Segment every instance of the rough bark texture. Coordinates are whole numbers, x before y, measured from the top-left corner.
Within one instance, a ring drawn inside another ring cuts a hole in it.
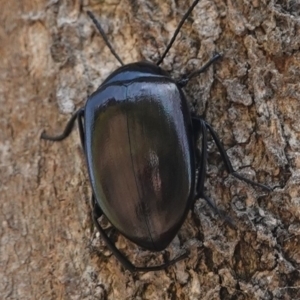
[[[167,251],[173,257],[183,247],[190,249],[190,257],[163,271],[138,274],[126,273],[95,231],[90,216],[89,198],[91,193],[84,160],[77,131],[61,143],[41,141],[39,137],[44,128],[49,133],[60,133],[73,111],[82,106],[87,98],[118,65],[85,13],[88,8],[96,14],[116,51],[126,63],[144,59],[156,61],[162,53],[176,26],[192,1],[126,0],[72,0],[16,0],[1,2],[0,52],[1,60],[0,102],[0,154],[1,190],[0,299],[263,299],[300,299],[300,123],[299,119],[300,111],[300,7],[297,1],[201,0],[184,26],[174,46],[162,65],[175,78],[198,68],[216,51],[223,52],[223,58],[205,73],[191,81],[185,89],[192,111],[203,116],[219,134],[235,169],[256,181],[276,187],[270,194],[227,176],[215,145],[210,142],[208,176],[205,190],[236,224],[237,228],[232,228],[212,212],[203,199],[196,202],[194,218],[190,216]],[[112,237],[120,248],[137,265],[156,264],[164,260],[165,255],[144,251],[112,231]]]

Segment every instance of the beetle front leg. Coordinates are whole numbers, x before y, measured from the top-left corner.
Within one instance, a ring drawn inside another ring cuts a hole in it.
[[[124,256],[110,239],[107,235],[104,230],[99,223],[98,220],[103,214],[102,210],[101,209],[97,203],[94,196],[92,196],[92,204],[93,208],[92,215],[93,221],[98,230],[110,251],[112,252],[122,265],[123,267],[131,272],[142,272],[155,271],[162,270],[179,261],[186,258],[187,257],[189,252],[187,251],[183,254],[172,260],[164,264],[156,266],[142,267],[137,267],[135,266]]]
[[[221,54],[217,53],[207,62],[199,69],[193,72],[188,75],[182,76],[182,77],[177,83],[181,88],[185,87],[191,78],[195,77],[204,72],[217,60],[220,58],[221,58]]]
[[[48,135],[44,132],[42,132],[41,137],[41,139],[53,141],[61,141],[68,137],[70,134],[74,126],[76,119],[79,121],[79,118],[82,118],[84,112],[84,108],[80,108],[70,119],[67,124],[62,134],[55,136],[50,136]],[[80,136],[82,140],[83,138],[83,128],[81,125],[81,129],[79,125],[79,130],[81,130],[82,130],[82,134],[80,131]]]

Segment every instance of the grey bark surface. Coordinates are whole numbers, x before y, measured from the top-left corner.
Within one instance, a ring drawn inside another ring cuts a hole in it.
[[[228,176],[214,143],[209,142],[209,161],[205,191],[235,223],[238,228],[232,228],[212,212],[204,200],[197,199],[194,218],[190,214],[178,235],[165,252],[173,257],[184,247],[190,250],[189,258],[163,271],[135,274],[125,272],[98,235],[91,221],[89,200],[91,192],[84,158],[76,129],[66,141],[56,143],[39,140],[41,132],[60,133],[73,112],[84,104],[87,98],[118,65],[85,13],[89,9],[96,14],[116,51],[125,63],[141,60],[158,60],[182,16],[192,1],[119,0],[101,1],[93,0],[53,1],[37,0],[7,1],[1,0],[0,57],[0,102],[0,175],[1,209],[0,254],[0,299],[268,299],[300,299],[300,120],[300,52],[300,6],[297,1],[201,0],[186,23],[162,66],[176,78],[197,69],[218,50],[224,57],[204,74],[192,80],[185,89],[192,112],[204,117],[218,133],[236,170],[250,178],[273,187],[274,191],[269,194]],[[118,248],[137,265],[154,265],[162,262],[166,254],[144,251],[111,231]]]

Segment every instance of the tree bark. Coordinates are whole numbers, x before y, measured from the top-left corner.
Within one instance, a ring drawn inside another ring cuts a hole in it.
[[[195,8],[162,65],[175,79],[198,69],[216,52],[222,53],[222,58],[204,73],[190,81],[185,90],[192,113],[203,117],[216,130],[236,170],[247,177],[274,188],[270,193],[242,182],[227,174],[215,144],[210,140],[205,192],[235,224],[236,229],[214,213],[203,199],[196,200],[195,215],[189,215],[178,235],[164,253],[153,253],[143,250],[110,229],[111,237],[116,241],[117,247],[138,266],[161,264],[165,257],[177,255],[183,247],[190,250],[189,257],[163,271],[134,274],[125,271],[108,249],[92,224],[89,200],[91,193],[84,157],[77,132],[73,132],[69,138],[59,143],[39,140],[44,129],[50,134],[61,133],[67,121],[75,110],[84,105],[87,98],[119,64],[112,55],[85,12],[89,10],[94,12],[117,53],[125,63],[143,60],[157,61],[171,38],[177,25],[192,1],[124,0],[88,1],[0,0],[2,10],[0,34],[1,76],[0,87],[1,115],[0,148],[1,212],[0,272],[2,280],[0,287],[0,299],[265,299],[300,299],[300,123],[299,119],[300,105],[300,5],[295,1],[201,0]]]

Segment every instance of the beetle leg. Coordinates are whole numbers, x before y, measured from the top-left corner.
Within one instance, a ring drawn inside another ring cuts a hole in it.
[[[212,199],[211,199],[206,195],[203,192],[201,195],[201,198],[205,199],[205,200],[214,212],[220,217],[228,224],[233,228],[236,228],[235,222],[228,216],[227,217],[226,212],[218,208],[215,203],[214,203]]]
[[[102,227],[100,225],[98,221],[98,219],[103,213],[99,206],[95,204],[95,200],[91,200],[94,202],[94,206],[92,214],[93,221],[102,237],[106,244],[110,250],[116,257],[118,259],[125,269],[127,269],[132,272],[136,271],[135,270],[135,266],[118,250],[114,244],[109,238]]]
[[[205,125],[212,137],[215,142],[218,149],[224,162],[226,168],[228,172],[228,173],[241,180],[252,185],[257,186],[264,189],[268,191],[269,191],[273,190],[269,187],[263,184],[261,184],[246,178],[235,171],[234,170],[231,163],[229,158],[221,142],[216,133],[210,125],[206,122],[205,121]]]
[[[92,202],[93,208],[92,215],[93,221],[107,246],[110,250],[116,257],[125,269],[129,270],[131,272],[144,272],[162,270],[179,261],[187,257],[189,253],[188,251],[174,259],[161,265],[156,266],[142,267],[137,267],[132,264],[117,248],[107,235],[104,230],[99,223],[98,220],[103,214],[102,210],[101,209],[97,203],[94,196],[92,196]]]
[[[217,53],[207,62],[199,69],[195,71],[194,71],[188,75],[184,75],[177,83],[181,88],[185,86],[189,81],[192,78],[197,76],[207,70],[209,66],[215,62],[215,61],[221,57],[221,54]]]
[[[202,146],[198,170],[198,178],[196,190],[197,192],[195,199],[199,198],[203,198],[215,213],[217,214],[230,225],[235,228],[234,222],[227,216],[226,216],[225,212],[219,209],[214,202],[214,201],[204,194],[204,183],[206,174],[207,152],[207,129],[206,122],[202,119],[198,117],[194,117],[196,118],[192,118],[194,131],[200,131],[200,132],[202,136]]]
[[[202,146],[200,158],[198,164],[198,178],[196,188],[197,193],[196,198],[200,197],[203,195],[204,185],[206,173],[207,153],[207,132],[205,122],[200,118],[193,118],[193,124],[194,132],[200,133],[202,137]]]
[[[207,131],[206,124],[204,120],[200,118],[193,118],[193,124],[194,130],[196,130],[200,131],[202,138],[202,146],[198,169],[198,178],[196,188],[197,195],[196,193],[195,201],[198,198],[202,198],[206,200],[206,201],[209,205],[214,211],[216,213],[220,215],[222,215],[219,210],[216,206],[214,202],[207,196],[204,193],[204,184],[206,175],[207,153]]]
[[[65,128],[63,133],[59,135],[55,136],[50,136],[48,135],[44,132],[42,132],[41,137],[41,139],[53,141],[61,141],[69,136],[74,126],[75,121],[80,117],[81,117],[84,111],[84,108],[80,108],[70,119],[67,124]]]
[[[82,108],[78,111],[77,115],[77,119],[78,123],[79,132],[81,143],[83,150],[85,150],[85,137],[84,132],[83,121],[84,109]]]

